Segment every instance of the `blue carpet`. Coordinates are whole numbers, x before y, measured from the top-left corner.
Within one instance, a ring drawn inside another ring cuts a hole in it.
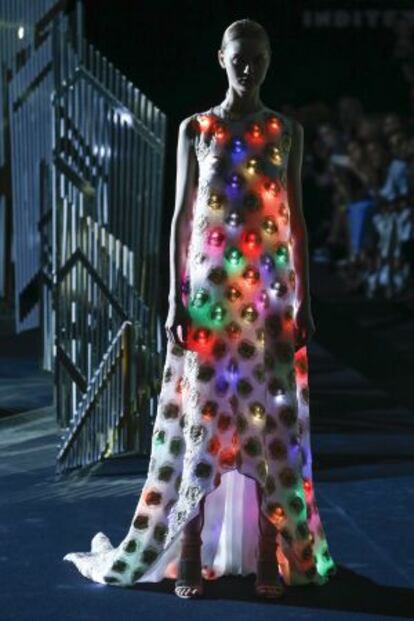
[[[184,601],[173,595],[173,581],[141,584],[129,589],[98,585],[82,577],[73,565],[61,559],[67,551],[89,550],[91,537],[102,529],[116,546],[127,530],[147,473],[147,460],[128,457],[112,459],[85,470],[57,478],[54,469],[59,436],[52,407],[52,374],[38,369],[39,337],[35,330],[21,335],[1,336],[0,385],[0,621],[43,621],[86,620],[113,621],[183,619],[199,621],[216,618],[241,621],[269,619],[300,621],[379,621],[387,619],[414,619],[414,539],[413,535],[414,487],[412,354],[408,347],[413,329],[413,318],[397,305],[374,303],[343,296],[327,270],[316,266],[313,281],[317,289],[314,310],[317,332],[309,348],[313,461],[316,495],[333,557],[340,567],[337,575],[324,587],[296,587],[288,589],[285,599],[278,603],[257,601],[253,594],[254,576],[228,576],[205,584],[204,600]]]
[[[0,606],[2,621],[84,620],[116,621],[145,618],[154,621],[181,618],[203,620],[219,615],[227,620],[276,619],[299,621],[313,619],[320,621],[402,619],[414,618],[414,539],[412,535],[412,515],[414,507],[414,461],[408,432],[413,413],[394,403],[356,371],[341,364],[314,342],[311,353],[314,425],[315,429],[312,438],[316,492],[332,555],[339,565],[338,574],[324,587],[291,587],[282,603],[262,602],[253,596],[254,576],[228,576],[205,584],[206,592],[203,601],[184,601],[173,595],[173,580],[142,584],[126,589],[95,584],[81,576],[73,565],[60,560],[69,551],[88,550],[92,536],[102,529],[116,545],[125,535],[145,478],[147,462],[131,457],[112,459],[83,471],[57,478],[54,469],[58,438],[52,407],[0,420],[1,581]],[[340,394],[353,393],[355,398],[344,403]]]

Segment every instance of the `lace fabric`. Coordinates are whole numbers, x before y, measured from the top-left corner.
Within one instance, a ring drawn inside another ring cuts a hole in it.
[[[176,577],[184,526],[198,513],[201,499],[206,497],[202,544],[203,577],[210,580],[229,573],[246,575],[256,570],[259,508],[277,526],[279,547],[275,561],[286,584],[323,584],[335,571],[314,493],[310,439],[307,347],[295,352],[293,322],[296,305],[295,284],[286,171],[292,140],[291,119],[266,107],[235,121],[210,109],[193,117],[196,134],[194,146],[199,165],[199,182],[194,204],[184,299],[191,317],[186,348],[168,343],[162,383],[154,425],[149,472],[127,534],[116,548],[101,531],[93,538],[90,552],[69,553],[64,559],[73,562],[84,576],[97,582],[121,586]],[[262,505],[258,507],[256,485],[262,489]]]

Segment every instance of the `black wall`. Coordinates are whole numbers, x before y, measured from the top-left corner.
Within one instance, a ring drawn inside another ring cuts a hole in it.
[[[341,94],[358,95],[369,111],[382,112],[389,110],[407,111],[408,90],[402,78],[398,63],[391,59],[394,36],[391,29],[383,26],[379,17],[377,27],[370,27],[363,18],[361,27],[304,27],[305,12],[325,9],[334,10],[363,11],[367,9],[414,9],[411,1],[308,1],[300,0],[248,2],[242,0],[221,2],[189,1],[161,2],[157,0],[84,0],[87,38],[168,115],[165,198],[164,243],[168,244],[169,226],[174,205],[176,140],[179,121],[191,113],[204,109],[224,99],[227,84],[225,74],[216,61],[223,30],[234,20],[249,17],[262,23],[270,35],[273,52],[272,63],[260,95],[267,106],[277,109],[285,103],[301,106],[316,99],[321,99],[333,105]],[[168,288],[168,263],[163,270],[164,287]]]

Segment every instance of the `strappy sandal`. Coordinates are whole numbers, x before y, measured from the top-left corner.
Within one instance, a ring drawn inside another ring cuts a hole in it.
[[[279,574],[276,561],[273,559],[259,559],[257,561],[257,568],[255,586],[256,595],[267,598],[276,599],[280,599],[285,594],[285,587]]]
[[[203,587],[201,575],[201,564],[199,561],[192,559],[182,559],[179,563],[179,576],[175,583],[175,594],[186,599],[199,597],[203,595]]]
[[[259,528],[258,555],[257,560],[256,578],[254,586],[256,595],[267,598],[278,599],[284,595],[285,591],[285,587],[278,570],[278,564],[276,558],[276,551],[277,543],[276,538],[277,532],[274,526],[268,520],[260,511],[258,520]],[[259,509],[261,502],[260,489],[259,491]]]
[[[179,563],[178,576],[175,583],[175,594],[183,598],[196,598],[203,595],[203,583],[201,561],[201,549],[202,541],[201,534],[204,524],[204,509],[205,497],[200,501],[201,513],[201,523],[190,528],[188,533],[188,525],[183,539]]]
[[[184,558],[180,558],[179,563],[179,572],[178,577],[175,582],[175,594],[182,598],[186,598],[186,599],[199,597],[203,595],[203,587],[201,569],[201,560],[200,556],[195,557],[195,552],[200,549],[200,544],[196,542],[193,544],[186,544],[186,553]],[[189,558],[186,558],[189,548],[190,550]]]

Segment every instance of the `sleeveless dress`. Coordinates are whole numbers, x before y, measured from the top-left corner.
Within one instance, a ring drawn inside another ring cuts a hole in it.
[[[212,580],[224,575],[256,573],[259,506],[256,485],[261,486],[261,508],[278,530],[275,562],[286,585],[324,584],[337,570],[330,553],[313,488],[309,417],[308,363],[306,346],[295,352],[293,330],[295,303],[295,281],[287,188],[287,165],[292,138],[292,123],[289,117],[265,107],[234,120],[219,106],[191,116],[199,174],[185,274],[181,274],[182,296],[190,317],[185,348],[168,341],[167,350],[153,433],[148,473],[126,536],[116,548],[102,531],[93,536],[90,552],[69,553],[63,558],[74,563],[83,576],[100,583],[123,586],[177,577],[183,529],[199,512],[201,499],[205,499],[201,555],[203,578]]]

